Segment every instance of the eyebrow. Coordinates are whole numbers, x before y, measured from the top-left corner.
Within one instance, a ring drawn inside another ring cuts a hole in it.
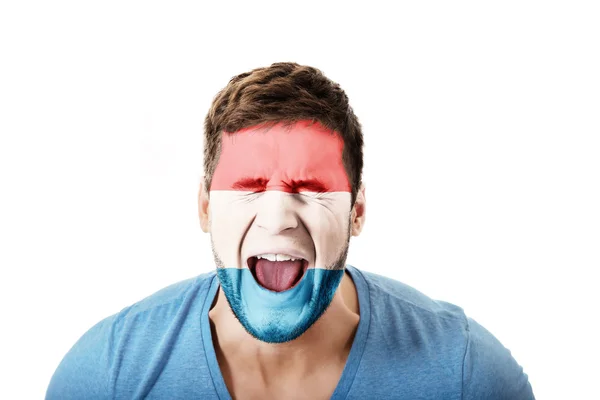
[[[327,192],[327,187],[320,180],[316,179],[309,179],[305,180],[291,180],[290,185],[293,189],[297,189],[302,188],[308,191],[317,192]]]
[[[310,179],[291,180],[288,182],[283,182],[284,185],[292,190],[304,189],[308,191],[319,192],[324,192],[328,191],[326,185],[320,180],[312,178]],[[265,178],[244,177],[233,183],[232,188],[240,190],[265,190],[268,182],[269,181]]]
[[[264,178],[259,178],[245,177],[240,179],[233,183],[232,188],[235,189],[247,190],[254,189],[260,189],[264,190],[266,187],[268,181]]]

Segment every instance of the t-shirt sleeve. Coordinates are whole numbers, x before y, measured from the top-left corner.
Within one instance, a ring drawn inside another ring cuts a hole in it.
[[[477,400],[481,399],[494,400],[536,400],[527,376],[521,367],[512,356],[509,350],[502,345],[492,334],[474,320],[468,317],[468,339],[463,368],[463,400]]]
[[[91,399],[89,400],[112,399],[109,383],[111,366],[111,354],[112,348],[111,341],[113,334],[113,317],[109,317],[92,327],[80,338],[64,357],[52,377],[46,393],[46,400]]]

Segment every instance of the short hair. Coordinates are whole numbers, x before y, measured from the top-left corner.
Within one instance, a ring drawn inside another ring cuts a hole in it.
[[[222,132],[235,132],[242,129],[259,125],[291,124],[303,120],[310,120],[338,133],[343,141],[342,161],[348,177],[351,188],[351,205],[353,206],[362,181],[363,157],[363,138],[361,126],[349,103],[348,97],[338,84],[330,80],[318,69],[289,62],[275,63],[268,67],[258,68],[236,76],[216,95],[205,119],[204,128],[204,167],[206,191],[210,190],[213,175],[219,160],[221,148]]]

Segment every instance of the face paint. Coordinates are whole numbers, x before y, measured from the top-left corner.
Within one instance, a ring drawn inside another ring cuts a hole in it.
[[[260,340],[272,343],[280,343],[295,339],[307,330],[322,314],[330,304],[343,275],[350,235],[351,189],[342,160],[343,141],[338,134],[319,125],[303,121],[288,127],[281,124],[269,128],[259,127],[247,128],[234,133],[223,133],[221,153],[211,184],[209,212],[213,250],[221,286],[236,317],[249,333]],[[290,257],[297,260],[281,261]]]

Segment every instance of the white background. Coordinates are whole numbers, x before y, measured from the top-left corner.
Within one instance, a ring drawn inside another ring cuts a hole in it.
[[[524,368],[539,399],[598,399],[599,322],[597,270],[600,266],[600,121],[600,14],[592,2],[563,1],[443,2],[380,3],[318,2],[195,2],[61,1],[12,1],[0,5],[0,244],[1,368],[0,398],[42,398],[53,371],[74,342],[94,323],[163,287],[214,268],[208,237],[200,231],[195,200],[202,170],[202,123],[213,96],[236,74],[277,61],[293,61],[318,67],[345,89],[364,128],[368,218],[362,235],[352,240],[349,263],[402,281],[435,298],[455,303],[497,336]]]

